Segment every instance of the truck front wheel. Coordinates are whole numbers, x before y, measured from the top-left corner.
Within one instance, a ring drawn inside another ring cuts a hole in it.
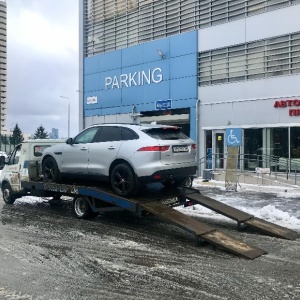
[[[2,189],[3,199],[6,204],[13,204],[17,198],[16,195],[14,195],[11,187],[9,183],[5,183],[2,187]]]

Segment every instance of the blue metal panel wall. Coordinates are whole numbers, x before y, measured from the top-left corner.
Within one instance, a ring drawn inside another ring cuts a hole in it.
[[[172,108],[184,108],[191,107],[191,136],[195,138],[195,106],[197,98],[197,54],[198,50],[197,31],[182,34],[119,50],[86,58],[84,62],[84,115],[88,116],[127,113],[131,112],[133,104],[136,106],[137,111],[154,111],[156,101],[170,99],[172,100]],[[86,98],[90,96],[97,96],[97,103],[91,104],[87,104]],[[160,57],[157,50],[161,50],[165,57],[164,59]]]

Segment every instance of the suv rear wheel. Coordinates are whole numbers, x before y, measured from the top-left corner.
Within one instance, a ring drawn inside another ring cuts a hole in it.
[[[110,180],[113,191],[118,195],[123,196],[128,196],[133,194],[136,193],[138,188],[137,181],[136,177],[131,167],[125,163],[121,163],[121,164],[116,165],[113,169],[111,173]]]

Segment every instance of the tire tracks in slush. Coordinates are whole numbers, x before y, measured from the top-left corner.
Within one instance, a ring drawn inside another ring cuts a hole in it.
[[[254,260],[245,260],[207,246],[196,247],[190,237],[180,229],[154,218],[139,220],[125,214],[116,214],[100,216],[95,221],[85,221],[72,218],[67,204],[62,210],[49,209],[47,205],[43,204],[31,208],[30,205],[10,206],[1,212],[0,243],[1,267],[8,275],[0,275],[0,300],[2,294],[8,299],[39,299],[43,300],[94,299],[220,299],[300,299],[300,288],[295,270],[295,261],[299,264],[300,241],[284,241],[259,235],[233,231],[228,226],[230,233],[249,242],[269,249],[270,254]],[[226,224],[221,224],[222,230],[226,230]]]

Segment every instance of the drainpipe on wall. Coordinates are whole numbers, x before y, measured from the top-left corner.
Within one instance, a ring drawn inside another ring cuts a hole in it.
[[[197,151],[196,152],[196,158],[198,170],[197,171],[197,176],[199,177],[201,176],[201,172],[200,155],[200,99],[197,99],[196,104],[196,147]]]

